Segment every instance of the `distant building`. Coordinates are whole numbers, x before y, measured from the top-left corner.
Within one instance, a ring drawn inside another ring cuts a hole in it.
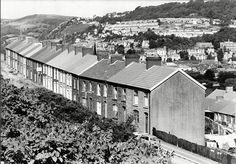
[[[221,90],[217,89],[209,95],[206,97],[205,104],[206,116],[207,116],[213,120],[222,124],[223,124],[223,122],[229,127],[232,129],[234,128],[235,124],[235,111],[236,93],[234,90],[233,92],[233,87],[226,87],[226,90]]]
[[[220,42],[220,47],[222,50],[226,50],[225,49],[233,52],[236,53],[236,42],[227,41],[225,42]]]

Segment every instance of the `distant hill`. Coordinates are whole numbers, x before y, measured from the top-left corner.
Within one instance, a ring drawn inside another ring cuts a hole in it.
[[[56,26],[65,21],[73,17],[57,15],[38,14],[33,14],[35,15],[30,15],[22,18],[13,20],[10,23],[9,21],[9,25],[16,26],[17,28],[24,29],[31,28],[37,26],[41,26],[46,25],[44,26],[49,26],[53,25]]]
[[[236,1],[234,0],[226,0],[212,1],[204,2],[204,0],[191,0],[187,3],[182,3],[174,2],[163,4],[158,6],[138,7],[134,10],[124,15],[126,16],[119,17],[115,17],[113,18],[108,15],[106,15],[102,17],[98,17],[95,19],[99,21],[102,23],[106,22],[123,21],[130,20],[153,19],[169,17],[175,18],[184,17],[192,17],[190,16],[199,17],[203,17],[223,20],[236,19]]]
[[[69,37],[70,39],[66,39],[71,42],[72,42],[76,39],[76,35],[79,33],[81,33],[87,30],[90,25],[86,24],[84,24],[81,22],[76,18],[71,18],[70,20],[60,23],[56,28],[50,31],[50,33],[45,36],[45,39],[59,39],[67,37],[67,38]],[[74,39],[71,39],[72,37]]]

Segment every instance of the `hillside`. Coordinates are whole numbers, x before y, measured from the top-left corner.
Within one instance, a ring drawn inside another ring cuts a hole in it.
[[[19,34],[21,30],[22,33],[23,31],[23,34],[28,34],[35,37],[39,38],[43,38],[44,33],[45,34],[48,34],[52,29],[56,28],[59,24],[68,20],[72,18],[72,17],[56,15],[36,14],[32,15],[30,15],[19,19],[9,20],[4,20],[4,23],[1,24],[1,35],[3,36],[9,34]]]
[[[122,21],[129,20],[153,19],[169,17],[177,18],[182,17],[188,17],[193,15],[195,17],[203,17],[223,20],[236,19],[236,1],[234,0],[222,0],[215,2],[211,1],[207,2],[205,2],[202,0],[196,0],[194,1],[192,0],[187,3],[182,3],[174,2],[163,4],[158,6],[138,7],[134,10],[124,15],[126,16],[116,18],[112,18],[107,15],[106,15],[102,17],[98,17],[95,19],[103,23],[106,22]]]
[[[56,26],[65,21],[71,18],[72,17],[56,15],[38,14],[33,14],[35,15],[31,15],[18,19],[16,19],[9,23],[9,25],[18,26],[18,27],[21,26],[21,28],[25,28],[37,26],[42,25],[54,25]]]
[[[51,30],[49,34],[44,37],[47,39],[57,39],[65,37],[68,38],[68,37],[72,37],[74,38],[72,42],[73,43],[76,37],[76,34],[79,33],[86,31],[87,29],[90,25],[86,24],[84,24],[81,22],[76,19],[78,18],[72,18],[67,21],[60,23],[55,29]]]

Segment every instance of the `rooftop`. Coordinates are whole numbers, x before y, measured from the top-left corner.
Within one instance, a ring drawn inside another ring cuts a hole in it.
[[[95,79],[102,80],[106,80],[108,79],[115,74],[120,71],[125,67],[125,62],[123,61],[119,61],[119,60],[111,64],[109,59],[104,59],[100,61],[92,67],[87,70],[83,73],[82,72],[81,76],[90,78]]]

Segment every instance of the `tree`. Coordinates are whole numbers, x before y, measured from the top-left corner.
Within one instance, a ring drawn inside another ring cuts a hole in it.
[[[156,41],[151,39],[149,42],[149,48],[152,49],[159,47],[157,46],[157,42]]]
[[[127,54],[135,54],[136,51],[133,49],[129,49],[127,52]]]
[[[234,90],[236,90],[236,78],[229,78],[225,80],[225,86],[233,86]]]
[[[189,60],[189,55],[187,51],[180,51],[179,53],[181,60]]]
[[[190,60],[195,60],[193,61],[197,60],[195,56],[192,55],[190,58]]]
[[[166,62],[172,62],[172,58],[167,58]]]
[[[117,45],[116,47],[116,51],[120,54],[124,54],[124,46],[122,45]]]
[[[214,80],[215,76],[215,74],[213,70],[209,69],[205,72],[205,74],[204,75],[206,79],[210,80]]]
[[[232,78],[236,78],[236,75],[234,73],[230,72],[219,72],[218,79],[217,79],[219,83],[224,84],[226,79]]]
[[[217,52],[217,60],[221,62],[223,61],[224,54],[222,49],[219,49]]]

